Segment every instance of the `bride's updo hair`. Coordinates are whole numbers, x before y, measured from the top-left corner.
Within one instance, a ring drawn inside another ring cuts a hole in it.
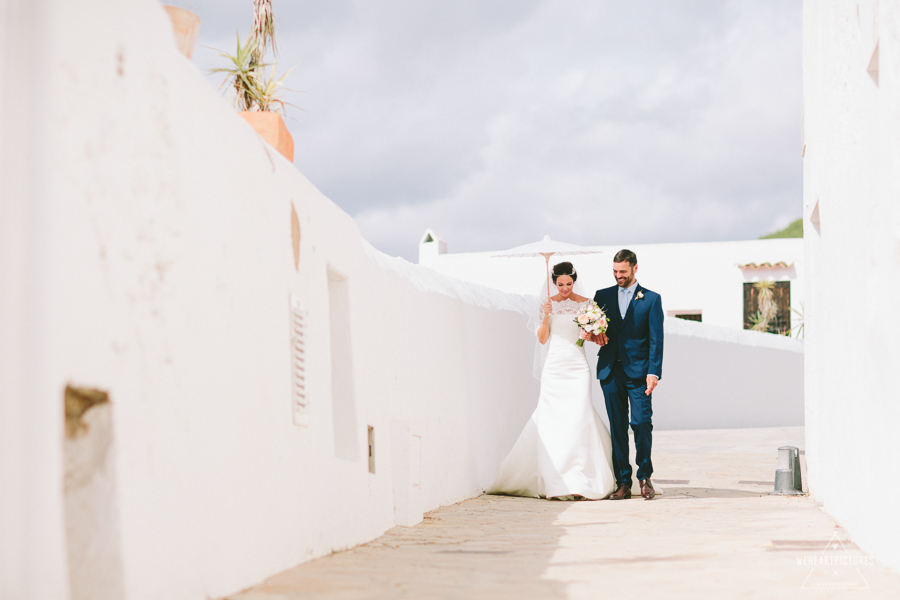
[[[552,272],[552,280],[555,285],[559,276],[570,276],[573,280],[573,282],[577,280],[577,273],[571,262],[564,262],[554,265]]]

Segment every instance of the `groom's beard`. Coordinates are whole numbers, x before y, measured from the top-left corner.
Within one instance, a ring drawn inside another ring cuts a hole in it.
[[[626,280],[624,279],[621,280],[617,279],[617,284],[621,287],[625,288],[630,287],[630,286],[634,281],[634,277],[630,277],[632,278]]]

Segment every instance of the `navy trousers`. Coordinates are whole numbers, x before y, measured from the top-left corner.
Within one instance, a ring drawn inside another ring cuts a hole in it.
[[[612,462],[617,485],[625,483],[631,488],[633,481],[630,460],[630,447],[627,430],[629,423],[629,403],[631,412],[630,426],[634,433],[636,452],[637,476],[639,480],[649,479],[653,471],[651,459],[652,431],[652,396],[646,395],[646,378],[632,379],[624,371],[620,362],[616,361],[609,378],[600,381],[604,396],[609,420],[613,451]]]

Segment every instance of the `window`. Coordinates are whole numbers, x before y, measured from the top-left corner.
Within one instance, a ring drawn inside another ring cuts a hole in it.
[[[790,281],[775,282],[767,280],[756,282],[744,282],[744,329],[750,329],[785,335],[791,331],[791,312]]]
[[[699,312],[695,313],[675,313],[673,317],[685,320],[700,322],[702,322],[702,314]]]

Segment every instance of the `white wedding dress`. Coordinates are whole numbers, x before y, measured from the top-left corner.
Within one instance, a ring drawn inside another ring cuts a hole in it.
[[[547,357],[542,371],[540,395],[537,407],[509,454],[502,463],[496,480],[488,490],[488,494],[554,498],[579,495],[589,499],[603,499],[615,490],[616,484],[611,461],[612,453],[610,433],[593,406],[591,395],[592,372],[585,357],[584,349],[576,345],[580,330],[573,320],[581,307],[574,300],[552,301]]]

